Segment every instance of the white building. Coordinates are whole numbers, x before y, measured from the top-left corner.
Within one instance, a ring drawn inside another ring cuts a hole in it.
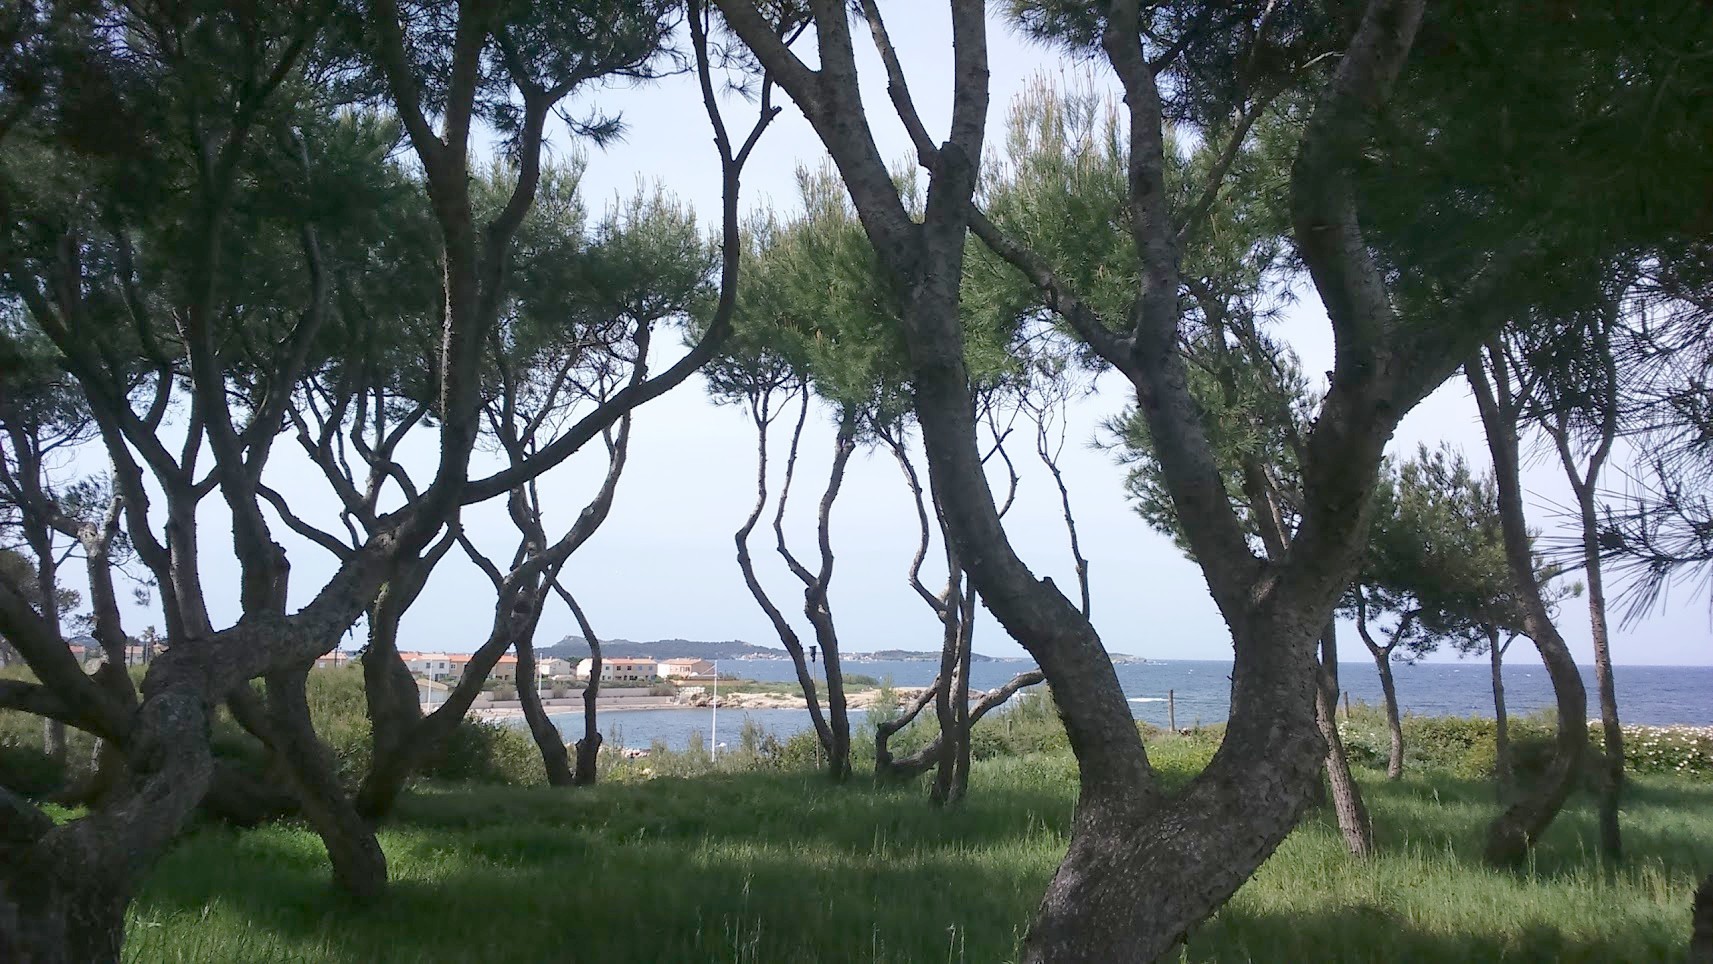
[[[550,678],[564,677],[572,675],[576,668],[569,660],[555,657],[538,660],[537,671],[540,676]]]
[[[657,672],[661,678],[708,678],[715,674],[715,666],[711,661],[697,658],[683,657],[663,660],[658,663]]]
[[[654,660],[645,658],[605,658],[602,662],[600,681],[604,683],[609,682],[651,682],[657,678],[658,663]],[[584,659],[578,664],[576,674],[579,679],[587,682],[593,671],[593,659]]]
[[[431,680],[454,678],[462,673],[463,663],[455,661],[455,656],[461,656],[465,660],[469,659],[466,654],[456,654],[425,652],[401,651],[399,655],[405,663],[407,668],[413,675]]]

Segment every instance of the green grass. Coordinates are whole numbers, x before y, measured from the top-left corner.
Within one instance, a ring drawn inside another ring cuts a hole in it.
[[[945,813],[928,806],[921,787],[832,787],[808,774],[755,772],[561,790],[538,788],[432,788],[411,794],[381,834],[395,882],[380,905],[355,909],[330,892],[320,842],[304,829],[285,825],[244,832],[209,827],[190,835],[164,860],[133,906],[126,960],[222,962],[521,961],[1011,961],[1043,888],[1063,851],[1074,800],[1075,763],[1062,751],[980,761],[966,807]],[[1713,784],[1659,776],[1635,779],[1623,818],[1630,859],[1609,875],[1591,852],[1595,829],[1587,799],[1576,799],[1522,872],[1495,871],[1478,862],[1482,828],[1494,809],[1489,785],[1442,774],[1414,775],[1394,785],[1362,772],[1383,854],[1361,864],[1346,857],[1328,813],[1313,814],[1224,910],[1192,934],[1182,958],[1191,961],[1644,961],[1673,959],[1686,938],[1693,881],[1713,864]],[[1170,781],[1183,781],[1207,758],[1207,741],[1167,738],[1151,749]]]

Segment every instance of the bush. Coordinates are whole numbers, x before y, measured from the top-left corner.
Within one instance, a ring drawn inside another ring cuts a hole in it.
[[[677,695],[678,690],[675,684],[668,682],[657,682],[649,686],[648,691],[648,695],[658,697],[673,697]]]
[[[422,776],[445,781],[532,786],[545,785],[546,777],[539,750],[529,735],[521,729],[492,722],[466,719],[455,729],[435,756],[422,771]]]
[[[1713,778],[1713,727],[1667,726],[1624,726],[1625,767],[1633,772],[1689,776],[1705,779]],[[1597,727],[1592,737],[1599,740]]]
[[[1068,748],[1068,740],[1048,689],[1035,688],[1016,695],[1004,706],[991,712],[973,727],[971,735],[971,757],[980,760],[1063,750]]]
[[[762,737],[760,759],[768,768],[780,770],[809,770],[817,768],[825,763],[818,735],[812,728],[798,733],[782,741],[770,735]]]

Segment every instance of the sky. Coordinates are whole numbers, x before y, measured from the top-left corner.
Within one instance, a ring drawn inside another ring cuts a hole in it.
[[[748,593],[735,562],[733,534],[754,503],[754,434],[741,410],[713,405],[697,377],[636,414],[630,458],[609,520],[567,565],[565,578],[602,638],[730,640],[777,646],[771,626]],[[1159,659],[1229,659],[1229,638],[1200,573],[1166,538],[1148,529],[1123,500],[1123,468],[1097,446],[1102,421],[1123,410],[1131,396],[1123,380],[1106,375],[1071,411],[1063,462],[1090,571],[1093,620],[1109,651]],[[830,597],[844,650],[938,649],[938,623],[904,579],[917,537],[914,510],[896,463],[886,452],[858,450],[833,514],[833,545],[837,560]],[[627,129],[621,142],[588,153],[583,189],[592,212],[657,181],[697,211],[708,231],[718,227],[721,176],[710,129],[692,76],[676,76],[642,88],[618,87],[585,92],[568,112],[621,113]],[[403,623],[399,645],[405,649],[469,651],[487,637],[495,604],[491,584],[456,551],[442,564]],[[884,6],[919,109],[931,132],[945,132],[951,94],[949,24],[940,4],[897,3]],[[1036,573],[1071,587],[1075,580],[1056,492],[1025,439],[1016,456],[1023,480],[1006,528],[1020,554]],[[1702,665],[1713,663],[1707,600],[1684,593],[1662,612],[1634,626],[1617,629],[1612,649],[1619,664]],[[819,164],[825,153],[802,115],[787,100],[744,173],[742,207],[794,208],[797,167]],[[1005,113],[1013,97],[1037,74],[1062,84],[1104,75],[1027,41],[996,22],[989,35],[992,85],[988,144],[1001,143]],[[1481,466],[1487,458],[1475,409],[1461,380],[1453,380],[1421,404],[1402,423],[1389,451],[1407,456],[1421,443],[1451,442]],[[813,512],[830,458],[832,428],[825,412],[815,412],[805,437],[798,493],[788,532],[801,554],[814,552]],[[236,619],[237,571],[230,554],[230,525],[215,498],[204,502],[203,579],[217,622]],[[320,476],[292,445],[280,445],[268,475],[301,515],[331,523],[335,504]],[[606,466],[597,445],[543,478],[551,520],[566,526],[594,490]],[[1279,328],[1311,373],[1331,368],[1331,332],[1312,289],[1304,288]],[[1544,530],[1563,525],[1570,492],[1556,460],[1536,457],[1524,470],[1533,525]],[[907,157],[907,137],[891,115],[877,58],[859,42],[859,70],[883,156]],[[307,602],[333,568],[329,555],[280,529],[293,563],[293,602]],[[783,611],[800,618],[802,592],[759,533],[754,544],[759,571]],[[496,505],[470,511],[465,525],[495,558],[509,557],[515,536]],[[1560,626],[1579,662],[1592,661],[1586,609],[1573,599],[1561,611]],[[984,612],[973,645],[988,656],[1023,656],[1021,648]],[[555,602],[544,617],[536,642],[544,646],[577,631],[569,614]],[[432,432],[422,435],[405,454],[427,478],[434,458]],[[747,130],[754,107],[732,96],[724,103],[729,128]],[[133,607],[127,626],[134,633],[160,617],[151,609]],[[1344,662],[1366,656],[1348,625],[1342,636]],[[561,129],[549,149],[562,159],[575,148]],[[657,363],[667,361],[679,339],[669,335]],[[341,644],[351,649],[363,642],[361,626]],[[1513,647],[1509,662],[1535,659]],[[479,456],[477,472],[498,466]]]

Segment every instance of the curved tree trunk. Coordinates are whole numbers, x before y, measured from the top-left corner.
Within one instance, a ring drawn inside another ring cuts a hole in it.
[[[372,901],[386,892],[387,862],[370,825],[361,818],[339,782],[330,756],[314,731],[306,698],[307,669],[292,672],[271,674],[266,677],[267,714],[274,751],[279,755],[302,805],[303,813],[325,844],[330,859],[335,887],[358,901]]]
[[[205,735],[208,724],[207,705],[195,687],[152,673],[154,687],[144,686],[150,697],[139,706],[135,731],[143,741],[130,752],[126,782],[109,807],[58,827],[32,806],[0,788],[0,959],[45,964],[80,964],[91,961],[117,961],[123,941],[125,910],[140,876],[174,838],[208,789],[215,768]]]
[[[823,750],[831,753],[833,733],[821,706],[817,687],[800,638],[761,583],[755,569],[749,546],[749,539],[767,505],[768,431],[771,417],[764,398],[752,408],[752,418],[757,430],[757,502],[734,537],[737,561],[747,588],[772,625],[782,645],[791,657],[797,678],[805,698],[807,709]],[[801,405],[791,441],[784,487],[781,493],[778,513],[782,517],[809,403],[808,389],[805,385],[800,391]]]
[[[914,776],[921,771],[900,768],[890,748],[890,739],[917,718],[930,703],[937,702],[943,676],[936,676],[928,688],[919,693],[897,718],[876,726],[875,763],[875,774],[880,778]]]
[[[1016,676],[1000,687],[987,693],[971,707],[969,717],[971,728],[991,711],[1002,705],[1021,689],[1040,684],[1046,679],[1040,671],[1027,671]],[[901,779],[913,778],[940,764],[943,758],[941,737],[937,734],[935,739],[916,753],[898,760],[887,757],[888,765],[883,775]],[[931,693],[925,692],[914,705],[906,720],[920,713]]]
[[[1618,714],[1612,665],[1596,500],[1597,486],[1620,427],[1620,381],[1611,335],[1618,323],[1622,297],[1607,297],[1604,311],[1575,336],[1586,341],[1585,349],[1600,375],[1578,382],[1579,400],[1542,420],[1546,433],[1553,438],[1564,470],[1578,501],[1582,555],[1604,745],[1601,762],[1598,813],[1601,852],[1605,860],[1616,863],[1622,856],[1619,810],[1625,780],[1624,739]],[[1579,455],[1573,410],[1582,409],[1581,415],[1599,423],[1597,432],[1586,440],[1594,443]]]
[[[1420,0],[1371,1],[1310,126],[1292,181],[1297,237],[1340,334],[1340,359],[1305,459],[1305,518],[1287,560],[1275,565],[1254,559],[1224,487],[1177,349],[1182,317],[1172,211],[1164,187],[1163,119],[1154,73],[1143,55],[1138,4],[1110,4],[1103,46],[1124,84],[1130,115],[1130,223],[1137,240],[1142,285],[1122,333],[1092,314],[1030,252],[1019,254],[990,223],[976,232],[1050,294],[1049,303],[1136,386],[1174,506],[1234,638],[1231,717],[1221,749],[1198,777],[1176,796],[1161,794],[1117,676],[1094,627],[1050,581],[1036,577],[1016,554],[1003,529],[977,446],[958,298],[988,99],[985,5],[974,0],[953,0],[954,76],[951,136],[937,147],[908,103],[904,76],[885,42],[875,5],[863,5],[885,62],[890,92],[931,175],[925,204],[917,217],[902,202],[864,121],[845,4],[813,5],[820,64],[811,71],[771,32],[771,24],[751,2],[716,0],[728,23],[790,93],[833,155],[868,235],[904,290],[902,321],[933,486],[972,582],[994,615],[1033,654],[1052,687],[1075,756],[1081,786],[1068,852],[1045,896],[1022,953],[1027,962],[1158,960],[1253,874],[1301,818],[1327,753],[1315,721],[1318,636],[1355,571],[1385,441],[1398,418],[1430,385],[1441,358],[1428,352],[1422,392],[1397,370],[1412,366],[1388,329],[1396,319],[1384,301],[1384,282],[1359,236],[1348,169],[1357,162],[1373,115],[1409,53],[1421,12]]]
[[[575,782],[575,775],[563,737],[547,715],[540,699],[537,664],[533,648],[534,622],[532,619],[528,631],[515,640],[514,647],[517,657],[517,686],[519,698],[527,725],[542,757],[548,781],[551,786],[569,786]],[[538,591],[535,595],[537,613],[545,594]]]
[[[1502,531],[1508,565],[1523,611],[1525,629],[1538,648],[1556,695],[1558,729],[1553,760],[1539,784],[1525,790],[1490,824],[1486,849],[1487,860],[1499,865],[1519,862],[1556,816],[1575,785],[1587,753],[1586,695],[1580,674],[1542,596],[1536,574],[1533,546],[1524,514],[1517,435],[1519,417],[1504,353],[1495,344],[1487,349],[1487,361],[1492,367],[1492,382],[1480,357],[1471,360],[1463,367],[1478,405],[1493,459]]]
[[[423,716],[418,683],[397,648],[397,635],[403,614],[421,593],[430,570],[439,557],[432,549],[427,557],[394,566],[393,578],[382,588],[369,608],[370,636],[361,658],[366,711],[371,727],[371,765],[403,757]],[[390,808],[390,800],[383,805],[373,795],[360,791],[356,800],[360,812],[369,819],[378,819]],[[450,542],[442,539],[442,545],[449,548]]]
[[[603,664],[601,644],[586,615],[577,601],[556,579],[553,586],[571,611],[590,650],[591,673],[582,695],[584,723],[584,736],[576,742],[576,765],[574,781],[578,786],[589,786],[597,783],[599,753],[603,740],[598,728],[598,702]]]
[[[500,657],[505,653],[516,634],[514,620],[501,620],[485,643],[473,653],[464,673],[441,704],[431,713],[423,717],[410,729],[407,737],[384,754],[377,753],[357,792],[356,807],[359,814],[370,820],[377,820],[390,812],[411,775],[441,747],[445,740],[461,723]],[[510,600],[502,600],[500,606],[510,610]]]
[[[1403,770],[1403,739],[1400,713],[1388,647],[1374,655],[1380,679],[1389,735],[1389,752],[1387,774],[1388,780],[1399,780]]]
[[[840,646],[828,596],[834,563],[830,533],[831,511],[840,491],[849,459],[854,452],[857,423],[854,410],[846,410],[841,417],[827,486],[819,503],[817,517],[817,538],[820,560],[819,569],[812,572],[798,562],[786,546],[782,524],[783,513],[776,514],[774,522],[778,552],[804,586],[804,611],[814,631],[821,653],[828,703],[828,774],[835,782],[842,782],[850,776],[850,726],[840,658]],[[792,467],[788,466],[785,486],[789,487]],[[785,503],[782,490],[781,511]]]

